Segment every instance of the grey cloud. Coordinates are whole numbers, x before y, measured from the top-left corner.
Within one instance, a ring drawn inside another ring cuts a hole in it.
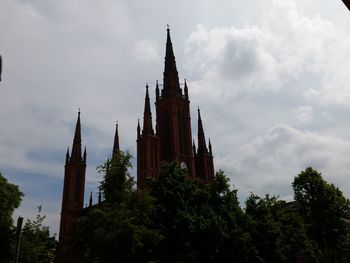
[[[223,61],[221,66],[225,77],[232,78],[233,80],[237,80],[237,78],[244,78],[248,75],[255,74],[261,67],[261,61],[259,61],[258,55],[256,51],[256,45],[257,43],[245,41],[239,41],[231,40],[227,42],[222,55],[223,57]]]
[[[241,198],[243,199],[248,195],[250,191],[260,194],[270,193],[284,197],[292,195],[291,184],[294,177],[302,170],[309,166],[311,166],[323,173],[326,179],[334,183],[342,189],[346,195],[350,195],[350,189],[343,174],[347,174],[350,167],[347,161],[347,157],[350,153],[350,142],[343,139],[331,136],[326,136],[311,132],[298,130],[287,125],[282,124],[272,127],[263,134],[252,141],[236,149],[235,154],[230,157],[225,157],[219,161],[225,168],[231,176],[232,181],[241,192]]]

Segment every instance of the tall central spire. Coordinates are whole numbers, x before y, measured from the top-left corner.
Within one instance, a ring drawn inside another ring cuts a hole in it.
[[[119,156],[120,147],[119,146],[119,138],[118,125],[118,121],[116,124],[115,136],[114,138],[113,153],[113,158],[115,158]]]
[[[163,91],[163,95],[172,94],[180,94],[181,96],[181,92],[179,82],[178,73],[174,54],[170,35],[170,30],[171,29],[167,28],[167,37],[166,48],[165,61],[165,65],[163,77],[164,86]]]
[[[80,115],[80,111],[79,109],[78,116],[75,131],[73,142],[73,144],[71,156],[71,160],[76,161],[80,161],[82,160],[81,143],[81,132]]]

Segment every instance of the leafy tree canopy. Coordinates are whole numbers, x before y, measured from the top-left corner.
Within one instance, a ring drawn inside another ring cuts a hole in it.
[[[119,154],[113,158],[109,159],[102,165],[98,167],[98,171],[103,174],[103,179],[100,188],[104,197],[105,201],[110,204],[118,204],[128,198],[129,198],[132,191],[132,187],[134,184],[133,178],[130,175],[129,170],[132,166],[130,160],[131,160],[131,156],[129,152],[125,152],[119,151]]]
[[[268,195],[262,198],[253,194],[246,200],[246,213],[250,220],[250,231],[254,245],[258,251],[258,257],[265,262],[297,262],[297,260],[302,258],[308,260],[305,262],[317,262],[318,251],[314,243],[309,240],[305,228],[303,219],[296,210],[293,203],[287,203],[275,197],[271,197]]]
[[[348,262],[350,253],[349,238],[349,228],[346,222],[350,217],[350,202],[337,187],[325,181],[319,172],[309,167],[295,178],[293,183],[294,197],[297,203],[299,212],[304,219],[308,234],[311,240],[315,241],[323,254],[323,262]]]
[[[19,257],[19,262],[24,263],[30,263],[34,262],[39,263],[48,263],[53,262],[55,249],[56,249],[57,243],[55,236],[50,236],[49,227],[43,225],[43,222],[46,216],[41,214],[41,206],[38,206],[38,213],[35,220],[27,220],[22,230],[22,236]]]
[[[77,223],[77,227],[72,241],[71,256],[74,262],[131,262],[150,261],[154,259],[155,248],[162,238],[159,232],[152,227],[155,209],[152,198],[146,193],[135,191],[132,187],[134,183],[128,171],[131,166],[129,153],[120,151],[118,157],[109,160],[98,169],[104,176],[100,186],[105,200],[100,204],[84,210]]]
[[[0,249],[0,259],[3,259],[4,261],[8,260],[12,257],[12,253],[11,244],[13,244],[14,227],[13,226],[12,215],[15,208],[17,208],[20,204],[23,194],[16,185],[9,183],[5,177],[4,178],[0,172]]]
[[[319,173],[311,168],[307,168],[296,177],[292,185],[295,193],[295,202],[288,203],[271,196],[260,197],[253,194],[247,199],[245,210],[241,209],[237,197],[237,190],[230,189],[229,181],[222,171],[218,172],[211,183],[205,184],[195,178],[188,177],[186,170],[182,169],[176,162],[162,164],[159,175],[148,180],[147,189],[137,190],[133,187],[134,183],[128,171],[131,166],[129,153],[120,152],[119,159],[108,161],[100,168],[104,175],[101,185],[104,201],[83,211],[77,223],[76,232],[72,242],[72,254],[73,262],[229,262],[254,262],[258,263],[271,262],[350,262],[350,240],[349,229],[346,223],[349,217],[349,202],[335,186],[324,181]]]

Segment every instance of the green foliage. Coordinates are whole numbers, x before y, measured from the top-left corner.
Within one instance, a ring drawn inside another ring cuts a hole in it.
[[[279,200],[275,197],[271,197],[267,194],[264,199],[252,194],[246,201],[246,213],[250,220],[250,232],[255,246],[258,252],[258,256],[266,262],[296,262],[298,256],[302,256],[306,259],[306,262],[318,262],[317,257],[318,252],[313,243],[308,239],[303,220],[294,207],[294,203],[287,203],[284,201]]]
[[[125,152],[119,151],[118,158],[112,158],[111,160],[107,160],[105,164],[97,168],[100,173],[104,174],[104,177],[100,187],[102,191],[105,201],[110,204],[114,204],[122,202],[126,198],[130,198],[130,196],[134,182],[128,170],[132,167],[130,160],[131,156],[129,152]]]
[[[4,262],[8,261],[13,257],[11,248],[11,244],[15,241],[13,240],[14,230],[12,216],[14,209],[18,207],[21,201],[23,194],[15,184],[8,183],[7,179],[3,177],[0,172],[0,259]]]
[[[142,219],[135,217],[134,211],[121,206],[112,208],[103,206],[93,208],[84,216],[82,216],[78,222],[79,226],[77,230],[75,239],[72,248],[74,262],[137,262],[139,258],[152,260],[152,247],[156,246],[157,241],[161,238],[157,231],[152,230]]]
[[[235,191],[230,190],[227,178],[220,171],[217,175],[214,181],[209,185],[205,185],[195,179],[188,177],[185,170],[181,169],[177,163],[163,163],[159,177],[155,179],[151,182],[151,190],[150,194],[156,199],[157,213],[156,223],[162,234],[165,238],[161,244],[159,250],[159,258],[161,262],[210,262],[230,258],[240,262],[245,262],[251,253],[250,248],[249,239],[241,225],[244,221],[244,215],[239,205]]]
[[[296,201],[289,203],[267,195],[262,198],[253,194],[247,199],[245,211],[241,209],[237,196],[237,190],[231,190],[228,179],[221,170],[208,185],[190,176],[175,162],[162,164],[159,176],[148,180],[148,190],[135,190],[128,170],[131,166],[129,153],[120,152],[120,160],[109,161],[101,167],[104,177],[101,186],[105,199],[101,204],[85,209],[77,222],[75,235],[72,241],[71,253],[73,262],[239,262],[267,263],[322,262],[350,262],[350,237],[347,222],[349,222],[349,201],[343,195],[339,189],[323,180],[320,174],[309,167],[296,177],[293,183]]]
[[[321,174],[309,167],[295,178],[292,185],[294,191],[295,199],[298,204],[299,211],[304,219],[308,234],[311,240],[315,241],[322,253],[322,262],[346,262],[346,256],[349,260],[350,249],[348,241],[349,239],[349,229],[345,221],[350,218],[350,202],[337,187],[323,180]]]
[[[133,182],[128,172],[128,168],[131,167],[129,153],[120,152],[118,158],[107,162],[100,170],[104,173],[104,178],[101,184],[101,188],[105,198],[105,200],[100,204],[84,210],[77,223],[75,234],[72,241],[71,256],[73,262],[131,262],[150,261],[154,260],[155,249],[162,238],[159,232],[152,227],[153,221],[155,215],[154,200],[146,193],[132,190]]]
[[[53,262],[54,256],[54,252],[57,245],[57,241],[55,240],[55,236],[50,236],[49,227],[42,225],[46,215],[41,215],[41,205],[38,208],[38,213],[35,220],[27,220],[22,230],[22,237],[20,250],[19,257],[19,262],[24,263],[30,263],[34,262],[39,263],[48,263]]]

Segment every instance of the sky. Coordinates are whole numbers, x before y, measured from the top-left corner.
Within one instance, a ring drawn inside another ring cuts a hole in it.
[[[293,200],[291,184],[295,176],[310,165],[319,171],[327,181],[332,182],[350,198],[350,102],[350,13],[341,1],[311,0],[218,0],[168,1],[104,0],[100,1],[88,0],[0,0],[0,53],[3,59],[2,79],[0,86],[0,172],[12,183],[17,184],[25,195],[21,205],[15,212],[14,219],[19,215],[34,220],[39,204],[47,217],[45,223],[53,233],[58,233],[66,148],[71,147],[78,109],[81,108],[82,135],[83,145],[87,147],[88,163],[86,178],[85,204],[91,190],[95,199],[101,175],[96,172],[96,167],[104,162],[111,153],[116,121],[118,121],[121,148],[136,156],[136,127],[138,118],[142,118],[146,83],[150,86],[151,103],[155,98],[154,91],[156,80],[162,81],[163,74],[167,23],[169,25],[181,83],[186,77],[191,103],[193,137],[197,134],[196,108],[200,106],[205,134],[212,141],[215,170],[223,169],[233,188],[237,189],[241,205],[251,193],[276,195],[285,200]],[[152,110],[155,119],[154,104]],[[136,169],[130,172],[135,175]]]

